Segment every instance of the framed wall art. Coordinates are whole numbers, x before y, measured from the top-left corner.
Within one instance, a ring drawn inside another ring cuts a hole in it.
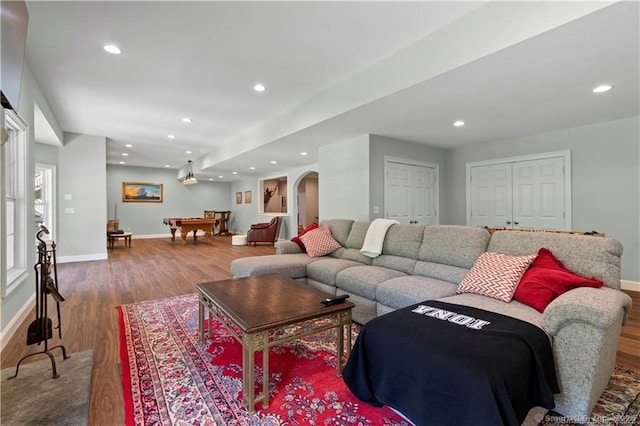
[[[156,202],[163,203],[163,183],[130,182],[122,182],[122,202]]]
[[[242,204],[242,192],[237,192],[235,193],[236,197],[236,204]]]
[[[249,204],[252,203],[252,191],[249,190],[244,192],[244,200],[245,204]]]

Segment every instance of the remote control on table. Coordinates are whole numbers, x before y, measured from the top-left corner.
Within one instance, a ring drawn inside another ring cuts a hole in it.
[[[345,295],[341,295],[330,298],[328,298],[321,300],[321,303],[328,307],[328,306],[332,306],[343,302],[350,296],[347,294],[343,294]]]

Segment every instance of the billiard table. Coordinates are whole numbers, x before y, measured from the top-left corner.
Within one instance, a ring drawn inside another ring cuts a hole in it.
[[[218,219],[210,218],[164,218],[163,223],[170,226],[171,234],[172,236],[171,241],[175,241],[175,234],[176,230],[180,230],[183,247],[186,243],[187,236],[192,230],[194,240],[197,240],[197,230],[203,230],[210,245],[212,241],[211,238],[214,226],[218,223]]]

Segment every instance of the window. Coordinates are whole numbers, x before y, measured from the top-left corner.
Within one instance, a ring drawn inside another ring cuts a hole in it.
[[[41,239],[51,241],[55,240],[54,234],[55,230],[55,220],[54,216],[55,208],[55,166],[46,164],[36,163],[34,187],[35,219],[35,227],[34,232],[38,232],[40,224],[45,225],[49,231],[49,234],[42,234]]]
[[[3,268],[6,273],[6,280],[2,280],[2,296],[6,296],[18,284],[27,276],[27,231],[31,232],[31,227],[27,227],[27,206],[26,201],[27,197],[28,145],[28,126],[16,113],[10,110],[4,110],[5,127],[8,134],[7,142],[2,146],[3,151],[4,187],[4,194],[5,202],[3,215],[6,246],[4,248]]]

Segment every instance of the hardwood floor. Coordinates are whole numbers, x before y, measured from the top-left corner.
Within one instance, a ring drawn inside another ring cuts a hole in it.
[[[199,240],[196,244],[190,238],[184,248],[178,238],[172,243],[169,238],[132,240],[132,248],[125,248],[121,241],[116,242],[114,250],[109,250],[109,260],[62,264],[58,266],[58,279],[60,291],[66,300],[61,305],[63,343],[70,354],[90,349],[94,350],[94,363],[89,424],[110,426],[124,424],[124,405],[121,378],[117,306],[147,300],[157,299],[194,292],[196,283],[231,278],[230,263],[235,258],[255,255],[274,254],[276,249],[269,245],[245,246],[231,246],[231,237],[214,237],[214,243],[209,245]],[[1,361],[2,368],[15,366],[22,356],[43,349],[37,346],[26,346],[27,326],[34,319],[33,313],[21,326],[2,352]],[[47,357],[35,356],[24,362],[37,361]],[[56,338],[49,341],[50,348],[59,343]],[[59,358],[60,353],[57,349],[54,353]]]
[[[66,301],[61,304],[63,337],[62,342],[70,354],[89,349],[94,350],[94,364],[89,425],[116,425],[124,423],[124,410],[119,349],[117,306],[146,300],[150,300],[195,292],[195,283],[231,278],[230,263],[234,258],[275,253],[273,246],[231,246],[231,237],[215,237],[212,246],[200,241],[194,244],[190,239],[184,248],[179,241],[171,242],[169,238],[133,240],[132,248],[124,248],[122,242],[116,242],[116,248],[109,251],[109,260],[63,264],[58,267],[59,288]],[[618,362],[631,368],[640,369],[640,293],[628,292],[633,298],[634,303],[629,321],[623,329],[618,348]],[[15,366],[19,358],[41,349],[36,346],[26,346],[27,326],[34,319],[32,314],[20,327],[1,354],[1,368]],[[31,358],[28,362],[40,360],[41,356]],[[50,346],[57,344],[57,339],[52,339]]]
[[[640,292],[624,291],[631,296],[633,303],[630,315],[626,325],[622,328],[622,332],[618,343],[617,360],[621,365],[640,370]]]

